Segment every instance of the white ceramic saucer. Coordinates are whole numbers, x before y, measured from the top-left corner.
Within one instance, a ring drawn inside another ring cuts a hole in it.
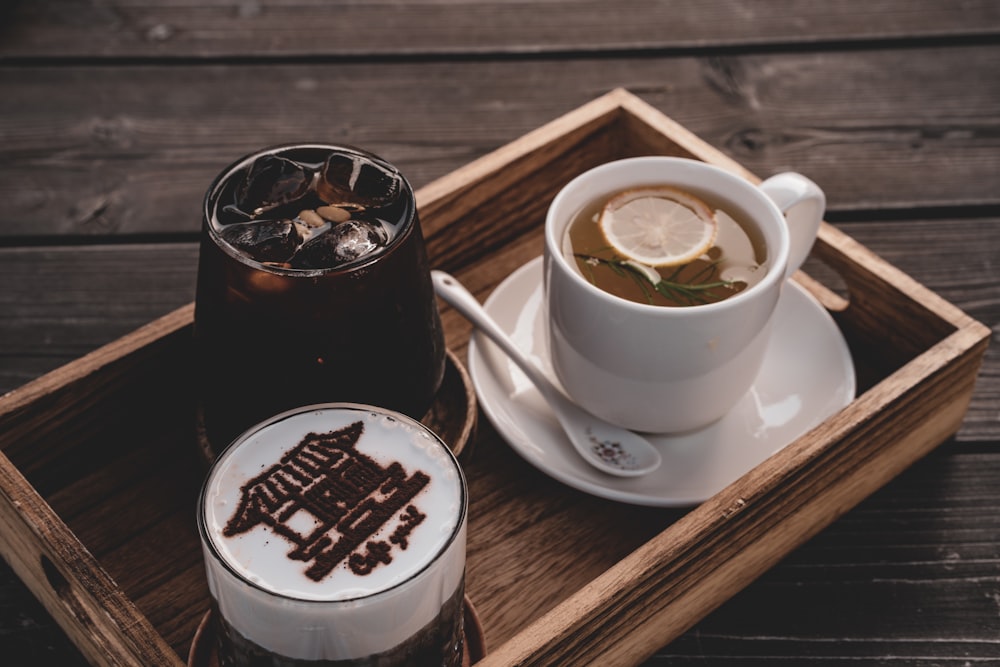
[[[855,373],[847,345],[829,313],[805,290],[791,281],[784,290],[776,310],[772,337],[761,373],[750,390],[726,417],[702,430],[677,436],[655,435],[649,437],[664,457],[663,465],[651,474],[637,478],[618,478],[603,474],[584,462],[575,452],[545,403],[524,375],[486,337],[474,336],[469,349],[469,372],[482,409],[498,432],[520,456],[549,476],[579,490],[607,499],[639,505],[668,507],[693,505],[706,500],[781,448],[852,401],[855,393]],[[489,297],[484,307],[558,386],[548,358],[542,284],[542,258],[538,257],[511,274]]]

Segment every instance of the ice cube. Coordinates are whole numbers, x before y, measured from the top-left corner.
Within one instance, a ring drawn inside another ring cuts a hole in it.
[[[291,260],[291,267],[306,269],[333,268],[373,253],[387,244],[388,236],[381,227],[365,220],[352,219],[336,225],[327,231],[306,241]]]
[[[334,152],[326,160],[316,184],[316,192],[323,201],[331,205],[365,209],[385,207],[396,200],[402,189],[402,180],[400,174],[392,168],[379,164],[363,156]]]
[[[286,262],[292,257],[302,240],[299,230],[292,221],[264,219],[229,225],[221,229],[221,236],[230,245],[256,261],[280,263]]]
[[[279,205],[294,201],[302,197],[309,191],[313,178],[313,172],[306,167],[288,159],[273,155],[265,155],[255,161],[238,187],[236,193],[236,208],[252,216],[256,216]]]

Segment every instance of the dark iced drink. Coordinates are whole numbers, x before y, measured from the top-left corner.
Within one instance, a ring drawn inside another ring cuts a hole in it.
[[[315,402],[350,401],[379,405],[418,418],[428,409],[444,373],[444,342],[412,189],[397,169],[378,157],[353,148],[313,144],[276,147],[242,158],[220,174],[206,194],[196,302],[195,325],[204,420],[209,442],[217,452],[248,427],[282,410]]]
[[[463,657],[464,581],[468,501],[464,476],[449,449],[423,425],[398,413],[356,404],[323,404],[286,412],[252,428],[219,455],[207,477],[199,503],[198,519],[222,667],[379,666],[458,667]]]

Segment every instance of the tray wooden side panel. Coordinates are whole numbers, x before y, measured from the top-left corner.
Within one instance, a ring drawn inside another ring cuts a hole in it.
[[[960,327],[969,325],[973,321],[954,306],[880,258],[836,228],[826,227],[812,253],[843,277],[848,289],[850,306],[836,314],[838,321],[849,338],[854,337],[857,348],[865,350],[868,358],[881,360],[884,367],[893,368],[926,351]]]
[[[972,392],[975,374],[987,341],[977,326],[956,333],[925,359],[917,360],[858,399],[855,403],[765,462],[670,527],[555,608],[541,620],[489,654],[482,666],[583,664],[636,665],[731,597],[793,550],[939,444],[959,427]]]
[[[149,412],[155,409],[148,400],[163,388],[150,387],[151,396],[134,394],[136,379],[162,372],[165,363],[173,367],[175,378],[185,370],[177,366],[177,360],[165,361],[162,354],[163,347],[173,345],[173,338],[186,336],[193,314],[193,305],[189,304],[138,329],[133,332],[0,397],[0,445],[5,452],[17,455],[21,466],[42,467],[50,465],[65,452],[67,440],[78,441],[103,428],[108,413],[115,414],[111,407],[118,405],[123,418],[126,405]]]
[[[616,154],[623,141],[619,138],[621,127],[616,121],[622,109],[604,98],[600,98],[421,188],[416,195],[429,256],[435,268],[455,273],[464,266],[474,265],[523,235],[537,229],[539,220],[543,220],[551,195],[577,173],[594,166]]]
[[[171,345],[190,323],[191,307],[185,307],[0,398],[0,470],[0,524],[4,539],[0,543],[0,553],[89,660],[96,665],[182,665],[176,653],[7,456],[16,456],[22,467],[39,469],[54,465],[59,456],[103,429],[108,419],[141,415],[132,411],[156,393],[135,390],[144,384],[136,379],[152,374],[162,378],[163,348]]]

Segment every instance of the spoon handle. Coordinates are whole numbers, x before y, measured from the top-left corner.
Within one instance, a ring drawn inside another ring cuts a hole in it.
[[[476,298],[456,279],[449,274],[439,270],[432,270],[431,275],[436,293],[446,302],[458,311],[504,351],[507,356],[520,368],[546,399],[564,404],[566,400],[561,394],[541,372],[513,342],[488,314]]]
[[[648,441],[633,433],[612,425],[591,415],[568,399],[514,343],[471,293],[453,277],[443,271],[433,270],[431,276],[436,293],[501,348],[506,354],[525,374],[548,403],[572,446],[587,463],[606,473],[618,476],[633,477],[649,473],[661,464],[661,456]]]

